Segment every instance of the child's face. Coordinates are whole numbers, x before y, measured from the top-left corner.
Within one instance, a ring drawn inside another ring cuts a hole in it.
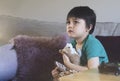
[[[86,26],[86,23],[84,19],[77,18],[73,17],[71,17],[67,20],[66,25],[66,31],[68,35],[68,36],[72,37],[76,39],[82,38],[88,34],[90,33],[86,31],[88,31],[88,30]]]

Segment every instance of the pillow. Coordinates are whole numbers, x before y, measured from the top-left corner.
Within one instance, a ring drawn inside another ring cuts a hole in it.
[[[55,69],[54,63],[55,61],[59,61],[59,62],[63,63],[62,57],[60,53],[59,55],[59,49],[65,48],[63,47],[66,45],[67,41],[67,39],[65,35],[62,35],[54,37],[33,37],[22,35],[20,36],[18,36],[13,39],[14,43],[14,48],[12,49],[15,49],[17,54],[18,64],[18,68],[17,73],[13,80],[11,81],[52,81],[52,77],[51,72],[53,69],[54,67]]]
[[[112,62],[120,62],[120,36],[96,36],[97,39],[100,40],[100,41],[103,45],[108,55],[109,61]]]

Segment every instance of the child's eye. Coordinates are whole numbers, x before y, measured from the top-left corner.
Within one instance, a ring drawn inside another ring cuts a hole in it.
[[[80,22],[78,21],[74,21],[74,24],[78,24]]]
[[[70,24],[70,21],[67,21],[66,24]]]

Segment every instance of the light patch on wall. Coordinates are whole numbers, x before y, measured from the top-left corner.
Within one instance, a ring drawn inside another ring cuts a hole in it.
[[[3,15],[12,15],[19,10],[20,6],[21,7],[24,0],[0,0],[0,14]]]
[[[0,32],[0,40],[3,36]]]
[[[120,0],[0,0],[0,16],[1,14],[6,15],[10,15],[18,17],[28,18],[33,19],[37,19],[41,21],[48,21],[57,22],[55,21],[60,22],[65,22],[66,16],[70,9],[76,6],[88,6],[93,9],[94,9],[97,15],[97,21],[102,22],[100,21],[105,22],[119,22],[120,20],[120,15],[119,17],[120,11],[119,12],[120,4],[119,6]]]

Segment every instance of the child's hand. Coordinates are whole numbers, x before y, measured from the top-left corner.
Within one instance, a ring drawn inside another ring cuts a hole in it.
[[[63,60],[65,65],[68,65],[66,64],[71,63],[69,57],[65,54],[63,54]]]
[[[60,48],[59,53],[63,55],[63,54],[67,54],[69,53],[65,50],[61,49]]]
[[[51,73],[54,79],[55,78],[59,78],[59,74],[58,67],[55,67],[51,72]]]

